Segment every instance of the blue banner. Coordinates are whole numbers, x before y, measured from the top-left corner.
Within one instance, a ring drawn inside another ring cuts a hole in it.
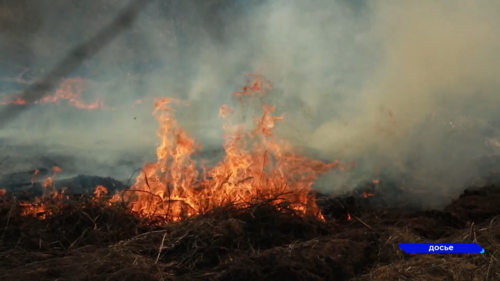
[[[406,253],[484,253],[484,249],[476,243],[400,243],[399,248]]]

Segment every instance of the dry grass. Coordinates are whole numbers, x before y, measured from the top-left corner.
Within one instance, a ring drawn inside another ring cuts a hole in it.
[[[103,201],[85,199],[56,208],[44,219],[20,215],[22,208],[15,202],[6,200],[0,208],[0,280],[301,280],[500,280],[499,246],[500,242],[500,217],[494,204],[487,204],[495,191],[479,193],[459,199],[446,211],[429,211],[406,214],[381,210],[366,210],[356,213],[351,221],[335,220],[323,222],[314,218],[302,217],[286,205],[271,201],[257,200],[244,209],[229,205],[181,222],[162,224],[159,218],[140,218],[119,205],[110,205]],[[413,255],[404,253],[397,247],[400,242],[478,242],[485,250],[485,254],[435,254]],[[477,218],[473,223],[471,216]]]
[[[423,239],[407,229],[403,230],[397,229],[391,229],[389,238],[385,242],[387,247],[382,247],[381,255],[388,261],[382,264],[376,265],[366,274],[352,280],[427,280],[431,281],[436,280],[500,280],[500,262],[499,258],[500,246],[500,225],[495,218],[490,221],[477,226],[471,225],[470,229],[462,229],[450,237],[444,239],[432,240]],[[423,254],[417,255],[405,254],[401,251],[397,251],[397,244],[401,242],[439,242],[448,243],[475,242],[482,246],[485,250],[485,254]]]

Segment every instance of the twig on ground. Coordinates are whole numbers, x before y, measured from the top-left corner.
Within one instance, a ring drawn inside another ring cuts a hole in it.
[[[359,218],[356,216],[352,214],[351,215],[351,216],[358,220],[360,222],[367,227],[373,231],[375,231],[375,229],[374,229]]]
[[[468,238],[469,241],[473,241],[473,234],[472,236],[473,232],[474,222],[472,222],[470,228]]]
[[[165,234],[163,235],[161,243],[158,251],[158,255],[157,256],[154,264],[157,264],[160,257],[161,253],[163,249],[164,243],[167,233],[163,233]]]
[[[0,241],[3,241],[4,238],[8,228],[10,221],[12,213],[13,207],[11,204],[7,219],[6,225],[3,232],[2,237],[1,236]]]
[[[120,245],[120,246],[125,245],[129,243],[144,237],[152,234],[159,233],[165,233],[166,230],[162,229],[162,230],[151,231],[143,233],[142,233],[131,238],[126,240],[121,241],[116,244],[115,244],[110,247],[114,247]]]
[[[485,281],[489,280],[488,279],[491,267],[491,266],[493,262],[494,255],[495,255],[497,251],[496,251],[491,255],[490,259],[486,274],[485,279]]]

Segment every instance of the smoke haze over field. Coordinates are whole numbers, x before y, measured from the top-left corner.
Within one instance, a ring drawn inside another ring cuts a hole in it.
[[[456,186],[478,174],[474,161],[479,157],[496,153],[498,93],[500,81],[500,2],[491,0],[479,1],[452,0],[434,1],[326,1],[270,1],[153,1],[141,14],[135,25],[69,77],[79,76],[89,80],[84,91],[84,100],[100,96],[111,106],[127,105],[146,97],[169,96],[191,100],[191,106],[178,109],[178,117],[183,127],[207,147],[221,145],[222,121],[217,115],[221,104],[232,104],[230,94],[244,86],[245,75],[262,67],[262,73],[274,83],[275,89],[271,100],[285,116],[285,122],[280,125],[280,134],[298,146],[310,148],[328,160],[361,160],[370,168],[385,162],[393,164],[430,184]],[[135,170],[127,166],[123,171],[105,167],[128,158],[139,166],[146,160],[154,160],[157,124],[151,115],[152,104],[146,102],[139,106],[108,111],[88,111],[62,106],[35,106],[12,121],[0,136],[29,145],[36,143],[44,146],[38,152],[41,156],[51,150],[63,155],[70,155],[89,171],[92,159],[100,163],[93,173],[120,177]],[[39,71],[51,69],[74,46],[94,34],[126,5],[126,1],[76,1],[46,0],[36,2],[6,1],[0,10],[1,50],[0,71],[4,77],[14,77],[28,67]],[[17,87],[3,86],[5,93],[14,93]],[[333,189],[332,184],[321,183],[324,189]]]

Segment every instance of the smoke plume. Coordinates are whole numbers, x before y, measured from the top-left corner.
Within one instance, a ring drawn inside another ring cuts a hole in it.
[[[87,80],[83,98],[90,101],[98,97],[117,109],[112,111],[87,111],[61,106],[35,106],[11,123],[0,135],[15,142],[42,147],[35,154],[55,153],[74,156],[74,171],[85,169],[94,173],[122,177],[154,156],[157,124],[151,115],[153,98],[161,96],[170,96],[191,101],[191,106],[177,109],[180,123],[209,150],[220,145],[222,138],[222,121],[218,116],[218,108],[223,104],[232,104],[230,94],[244,86],[245,74],[259,70],[275,84],[270,100],[286,118],[279,131],[299,148],[328,160],[358,161],[368,170],[364,176],[370,177],[377,166],[389,164],[413,176],[413,183],[420,188],[444,188],[457,193],[464,183],[480,175],[476,160],[483,156],[497,154],[499,137],[496,107],[500,97],[497,92],[500,81],[500,32],[499,1],[431,0],[411,1],[295,1],[289,0],[263,1],[189,1],[156,1],[141,13],[135,24],[101,52],[67,77],[81,77]],[[125,5],[124,1],[45,1],[53,4],[19,8],[19,14],[35,10],[40,23],[27,38],[26,31],[2,36],[29,48],[30,61],[11,56],[0,65],[1,72],[12,76],[26,68],[47,71],[75,45],[90,37]],[[321,190],[334,191],[346,179],[346,175],[335,175],[317,184]],[[20,50],[12,46],[4,46],[3,54]],[[128,107],[140,98],[146,101],[134,107]],[[11,15],[1,10],[2,21]]]

